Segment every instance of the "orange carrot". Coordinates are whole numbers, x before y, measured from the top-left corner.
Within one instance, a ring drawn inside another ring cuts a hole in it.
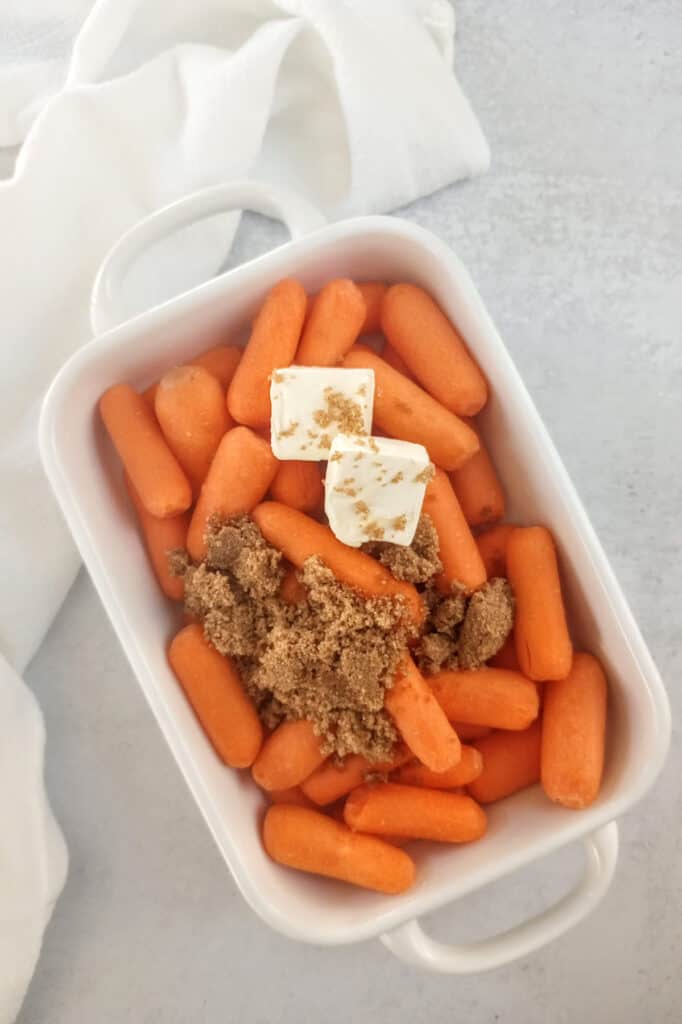
[[[187,548],[192,558],[199,562],[206,554],[205,534],[210,518],[215,517],[225,520],[237,515],[249,512],[263,497],[272,483],[277,467],[277,461],[272,454],[269,444],[246,427],[236,427],[224,436],[215,454],[194,511],[187,536]]]
[[[450,480],[466,520],[470,526],[479,526],[493,522],[503,517],[505,510],[505,495],[489,454],[481,439],[479,432],[476,430],[479,442],[479,450],[462,466],[450,474]],[[467,424],[475,430],[470,420]]]
[[[142,503],[126,473],[124,476],[127,489],[136,513],[147,551],[149,559],[163,593],[171,599],[181,601],[184,595],[184,582],[182,578],[170,574],[168,564],[168,554],[171,550],[184,548],[189,520],[188,513],[162,519],[149,515]]]
[[[229,345],[217,345],[201,353],[190,361],[191,365],[202,367],[218,379],[224,390],[228,387],[235,373],[241,358],[243,349]]]
[[[392,686],[386,690],[385,705],[406,745],[425,766],[435,772],[443,772],[458,764],[461,758],[461,745],[459,739],[439,705],[428,685],[410,657],[405,656],[394,676]]]
[[[318,464],[313,462],[293,460],[280,462],[270,490],[273,499],[295,509],[307,512],[318,512],[322,509],[324,502],[324,489]]]
[[[365,319],[366,309],[364,298],[355,284],[350,279],[336,279],[327,283],[313,300],[294,359],[298,365],[311,366],[336,366],[357,339]]]
[[[150,514],[159,517],[174,516],[188,509],[192,501],[191,485],[164,438],[153,412],[143,397],[126,383],[110,387],[100,399],[99,409],[106,428],[124,466],[143,505]]]
[[[326,755],[321,752],[319,739],[314,731],[312,723],[306,720],[284,722],[267,738],[252,768],[253,778],[260,787],[268,791],[286,789],[300,785],[325,759]]]
[[[390,287],[382,303],[381,318],[383,332],[425,389],[440,403],[458,415],[473,416],[482,408],[487,398],[487,384],[482,373],[456,329],[428,293],[415,285],[403,283]]]
[[[280,805],[270,807],[266,813],[263,828],[263,840],[266,851],[277,862],[292,868],[337,879],[365,888],[389,894],[397,894],[409,889],[414,882],[415,866],[408,854],[384,841],[370,836],[356,835],[344,825],[319,812],[296,806]]]
[[[276,284],[268,294],[254,321],[249,340],[229,386],[227,394],[227,406],[230,413],[237,422],[253,427],[264,427],[269,425],[271,412],[270,395],[270,376],[275,369],[289,366],[295,355],[306,311],[307,299],[302,285],[294,279],[285,279]]]
[[[328,761],[316,770],[302,783],[301,788],[304,794],[319,807],[329,805],[355,788],[363,782],[367,773],[371,770],[369,763],[365,757],[356,754],[346,757],[342,765],[335,764],[333,760]]]
[[[522,670],[529,678],[540,681],[564,679],[571,669],[572,647],[567,626],[555,549],[551,533],[544,527],[515,528],[509,538],[507,548],[507,573],[516,601],[514,630],[517,656]]]
[[[492,667],[520,671],[520,668],[516,654],[514,634],[513,629],[505,641],[502,647],[487,663]]]
[[[381,330],[381,303],[389,287],[382,282],[371,281],[356,283],[365,303],[365,318],[359,333],[363,334],[376,333]]]
[[[506,557],[508,540],[515,527],[510,524],[501,524],[492,527],[477,535],[475,539],[486,569],[489,580],[496,577],[506,577],[507,573]]]
[[[348,547],[336,538],[329,527],[321,524],[303,513],[276,502],[264,502],[253,509],[252,516],[267,541],[283,553],[288,560],[300,569],[308,558],[317,554],[338,580],[356,589],[370,597],[387,596],[403,596],[407,611],[416,624],[420,624],[424,616],[423,600],[411,584],[396,580],[386,568],[370,556],[360,550]]]
[[[366,346],[356,344],[345,357],[343,366],[373,369],[375,377],[374,425],[392,437],[423,444],[434,462],[447,470],[457,469],[478,449],[478,440],[475,434],[462,420],[446,409],[415,383],[402,375]]]
[[[304,794],[317,805],[326,806],[334,802],[364,782],[367,775],[371,773],[387,773],[413,757],[412,753],[404,748],[399,750],[389,762],[378,764],[372,764],[365,757],[356,754],[347,756],[341,765],[337,765],[333,760],[329,760],[314,772],[302,783],[301,788]]]
[[[474,670],[442,671],[429,678],[429,682],[438,701],[450,721],[463,721],[495,728],[518,730],[527,728],[538,715],[539,705],[538,693],[534,684],[519,673],[495,668],[483,668]]]
[[[410,380],[415,380],[414,376],[409,369],[407,365],[402,358],[390,343],[386,343],[383,349],[381,356],[385,362]]]
[[[481,838],[486,829],[486,815],[470,796],[412,786],[384,783],[375,786],[363,785],[354,790],[347,799],[344,810],[345,821],[353,830],[377,834],[386,834],[454,843],[470,842]]]
[[[286,572],[282,580],[280,587],[279,595],[282,600],[289,604],[298,604],[307,601],[308,597],[308,593],[306,588],[303,583],[299,580],[297,572],[292,566]]]
[[[149,405],[151,409],[155,411],[155,399],[158,386],[158,381],[149,386],[142,392],[142,396]]]
[[[476,743],[477,748],[482,756],[483,769],[481,773],[468,787],[469,794],[480,803],[487,804],[503,798],[539,781],[540,771],[541,721],[536,721],[527,729],[519,731],[498,731]]]
[[[607,681],[599,661],[590,654],[579,652],[574,655],[571,673],[563,680],[553,682],[544,688],[543,730],[541,760],[541,776],[543,788],[551,800],[570,808],[585,808],[596,799],[600,788],[604,759],[607,698]]]
[[[314,808],[313,803],[307,798],[299,787],[291,787],[287,789],[268,791],[268,797],[272,804],[286,804],[309,808]]]
[[[231,767],[242,768],[252,765],[258,755],[262,741],[262,727],[254,706],[243,689],[238,675],[230,659],[223,656],[206,642],[201,625],[193,624],[183,628],[173,639],[168,652],[169,661],[200,723],[221,759]]]
[[[156,390],[155,403],[156,416],[169,446],[189,479],[196,496],[199,492],[221,439],[232,423],[226,408],[223,390],[218,380],[201,366],[181,366],[168,371],[161,379]]]
[[[439,590],[443,594],[450,593],[454,582],[460,584],[469,590],[475,590],[487,580],[485,568],[476,544],[447,475],[441,469],[436,469],[435,475],[427,486],[422,511],[430,516],[439,540],[439,556],[444,568],[435,581]]]
[[[414,761],[399,768],[393,777],[393,781],[402,784],[437,789],[452,789],[469,784],[481,774],[483,763],[481,755],[475,747],[463,745],[461,749],[461,759],[455,766],[443,772],[434,772],[418,762]]]
[[[473,724],[456,720],[451,723],[462,743],[469,743],[489,735],[492,731],[490,727]]]

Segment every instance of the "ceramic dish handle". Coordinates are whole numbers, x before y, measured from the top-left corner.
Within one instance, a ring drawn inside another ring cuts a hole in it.
[[[284,188],[256,181],[238,180],[210,187],[181,198],[138,222],[119,239],[108,253],[98,272],[92,291],[90,314],[94,335],[100,335],[126,319],[122,298],[122,288],[126,273],[137,258],[147,247],[179,229],[210,216],[235,210],[249,209],[283,221],[294,239],[324,226],[325,220],[321,213],[300,196]]]
[[[605,894],[612,880],[618,856],[618,830],[615,822],[611,822],[583,839],[585,862],[583,873],[577,885],[557,903],[533,918],[507,931],[475,944],[450,945],[436,941],[426,935],[417,918],[380,937],[384,945],[401,960],[432,972],[448,974],[471,974],[493,969],[529,954],[552,941],[575,925],[595,908]]]

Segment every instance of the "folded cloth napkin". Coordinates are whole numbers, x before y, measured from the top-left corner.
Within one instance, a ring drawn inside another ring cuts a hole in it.
[[[3,21],[13,58],[0,66],[0,147],[20,146],[12,177],[0,183],[0,301],[4,339],[0,349],[0,480],[0,558],[7,584],[0,595],[0,1016],[0,1024],[14,1019],[34,967],[44,927],[66,876],[66,849],[47,802],[42,777],[43,726],[38,708],[20,678],[75,575],[79,562],[41,471],[35,442],[40,401],[53,375],[71,352],[89,339],[88,300],[95,271],[111,244],[140,217],[192,190],[246,175],[284,184],[303,193],[331,217],[385,211],[488,167],[487,142],[452,71],[454,24],[453,6],[443,0],[195,0],[189,5],[150,0],[4,0]],[[149,304],[215,273],[225,258],[234,224],[222,218],[187,231],[149,277],[144,299]]]

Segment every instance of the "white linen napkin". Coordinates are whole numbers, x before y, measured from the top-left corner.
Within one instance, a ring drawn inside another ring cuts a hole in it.
[[[0,64],[0,147],[21,146],[12,178],[0,183],[0,307],[3,327],[0,348],[0,480],[0,559],[6,579],[0,595],[0,998],[0,1024],[14,1020],[33,970],[45,926],[67,872],[65,844],[49,809],[42,778],[43,727],[39,709],[18,675],[35,651],[75,575],[79,561],[40,468],[36,444],[38,410],[48,383],[71,352],[89,339],[88,299],[96,269],[112,243],[139,218],[193,189],[246,175],[288,185],[304,194],[331,218],[390,209],[489,166],[487,142],[452,72],[454,13],[447,0],[199,0],[186,5],[150,0],[4,0],[3,15],[13,59]],[[150,273],[144,298],[149,305],[214,273],[225,258],[234,224],[222,218],[182,234],[182,260],[163,255],[174,274]]]

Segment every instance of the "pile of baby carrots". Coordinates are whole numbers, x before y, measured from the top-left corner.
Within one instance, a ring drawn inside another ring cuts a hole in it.
[[[371,368],[375,375],[374,431],[425,445],[437,469],[423,501],[439,537],[442,570],[436,585],[446,595],[456,583],[474,591],[493,576],[508,576],[516,602],[513,635],[485,668],[421,675],[407,650],[384,701],[402,741],[389,762],[373,765],[357,754],[339,763],[325,757],[310,721],[287,721],[267,735],[230,659],[215,651],[196,622],[185,625],[170,643],[169,661],[218,756],[231,768],[248,769],[271,802],[263,821],[263,842],[270,856],[282,864],[388,893],[400,893],[414,883],[415,864],[400,844],[411,838],[459,844],[480,839],[487,829],[484,807],[539,781],[550,799],[569,808],[584,808],[597,798],[602,774],[606,719],[606,678],[596,657],[572,650],[553,538],[545,527],[504,525],[504,492],[473,419],[487,401],[488,384],[458,333],[428,293],[416,285],[333,280],[310,298],[297,280],[286,279],[272,287],[254,321],[245,350],[221,345],[197,356],[190,364],[171,369],[142,395],[127,383],[111,387],[100,399],[101,416],[123,464],[126,484],[158,583],[168,599],[183,600],[183,582],[169,572],[167,551],[185,547],[195,563],[205,558],[208,521],[249,514],[269,543],[282,552],[290,567],[281,588],[284,600],[307,599],[294,571],[318,555],[340,581],[368,597],[401,595],[408,616],[418,629],[426,614],[420,593],[365,552],[342,544],[322,521],[323,463],[277,461],[269,445],[271,373],[292,364]],[[357,340],[364,334],[383,335],[383,354]]]

